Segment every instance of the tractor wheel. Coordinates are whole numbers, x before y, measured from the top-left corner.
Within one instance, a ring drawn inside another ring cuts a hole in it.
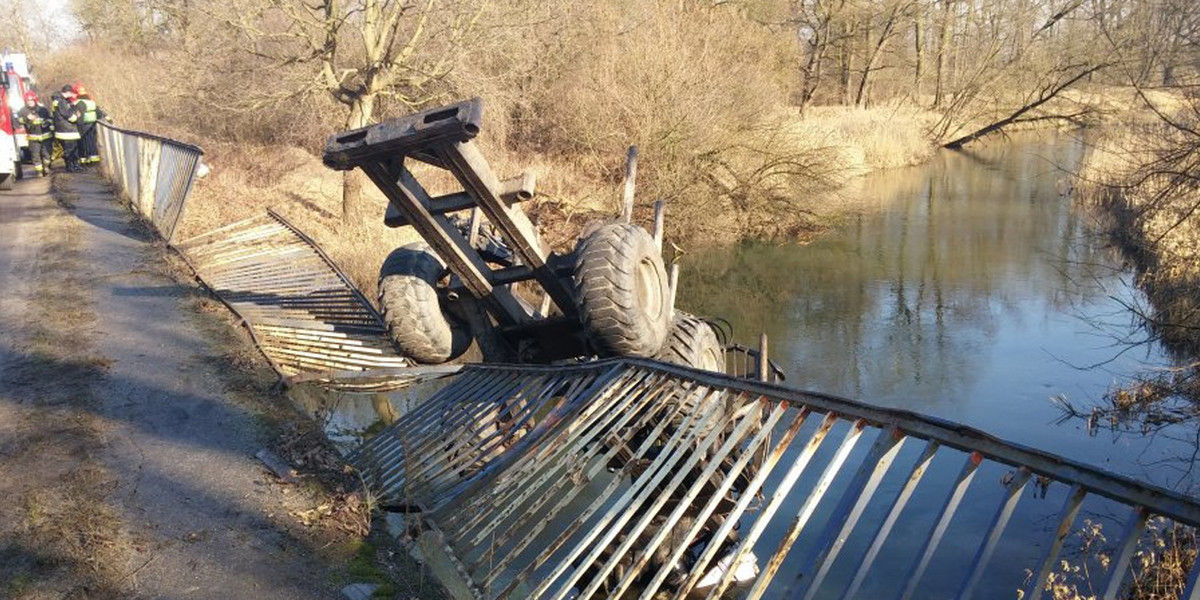
[[[705,321],[687,313],[676,311],[667,339],[657,357],[659,360],[703,370],[725,373],[724,352],[713,328]]]
[[[637,226],[621,223],[611,223],[597,228],[578,242],[575,253],[574,284],[581,320],[590,341],[597,352],[606,356],[626,355],[648,357],[656,356],[662,346],[669,328],[668,277],[659,251],[649,233]]]
[[[425,364],[439,364],[458,357],[468,349],[472,338],[466,326],[451,318],[441,307],[437,285],[445,270],[443,263],[423,244],[410,244],[394,250],[385,261],[381,269],[379,284],[379,300],[390,338],[403,355]]]

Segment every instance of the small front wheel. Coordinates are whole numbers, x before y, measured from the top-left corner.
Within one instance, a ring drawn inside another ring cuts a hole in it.
[[[437,286],[445,270],[443,263],[423,244],[410,244],[394,250],[386,259],[381,269],[379,283],[379,300],[391,340],[401,354],[424,364],[440,364],[461,356],[470,346],[472,338],[466,325],[457,321],[442,308]]]

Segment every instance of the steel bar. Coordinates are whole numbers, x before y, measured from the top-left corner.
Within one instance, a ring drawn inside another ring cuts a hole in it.
[[[900,600],[909,600],[913,595],[941,540],[965,494],[983,458],[979,453],[970,453],[967,458],[940,512],[939,518],[929,537],[924,541],[918,562],[904,579],[906,583],[900,594]]]
[[[961,600],[970,600],[973,596],[993,553],[1006,526],[1020,500],[1022,493],[1030,477],[1030,471],[1021,467],[1006,485],[1007,491],[1006,497],[994,516],[984,541],[978,550],[972,562],[973,567],[957,597]]]
[[[496,597],[505,597],[511,592],[514,585],[523,577],[528,577],[543,564],[585,523],[603,506],[606,499],[620,487],[622,477],[630,471],[658,442],[671,421],[672,414],[656,422],[653,428],[621,468],[620,473],[615,476],[605,489],[580,515],[573,525],[560,532],[553,542],[544,548],[540,554],[523,569],[516,579]],[[679,404],[671,410],[678,412]],[[565,503],[565,499],[559,503],[560,507]]]
[[[1102,596],[1103,600],[1115,600],[1120,590],[1127,571],[1142,534],[1145,530],[1149,515],[1143,507],[1135,506],[1127,522],[1118,547],[1118,551],[1110,566],[1111,576]]]
[[[734,572],[736,567],[751,549],[773,516],[778,510],[800,476],[804,472],[834,424],[839,420],[836,414],[831,413],[826,415],[797,458],[792,464],[772,494],[771,499],[730,557],[730,573]],[[710,544],[704,555],[697,562],[697,567],[681,588],[681,594],[686,594],[696,585],[719,549],[716,544]],[[709,598],[719,598],[722,591],[719,584],[714,586],[708,595]]]
[[[622,427],[639,416],[638,427],[650,426],[655,418],[670,405],[657,404],[653,403],[653,395],[649,393],[636,408],[627,411],[615,410],[610,412],[621,414],[621,418],[616,427]],[[587,465],[594,462],[587,472],[579,474],[584,481],[590,481],[616,457],[621,447],[613,446],[604,453],[599,461],[591,460],[605,448],[604,444],[592,443],[592,448],[582,455],[577,465]],[[549,519],[539,519],[526,531],[522,532],[522,538],[492,570],[488,582],[518,556],[549,523]],[[525,515],[539,514],[555,495],[573,483],[574,477],[565,475],[553,482],[550,488],[535,498],[533,504],[524,510]],[[583,490],[582,486],[574,485],[550,508],[549,515],[556,515]],[[493,518],[491,514],[483,511],[479,513],[481,520],[485,517],[497,522],[507,517],[518,504],[523,502],[528,498],[518,498]],[[558,471],[554,469],[547,469],[545,474],[527,488],[532,491],[549,482],[549,477]],[[492,543],[499,545],[507,544],[518,531],[513,527],[510,533],[497,539]],[[665,427],[679,407],[675,406],[673,413],[657,419],[659,425]],[[482,531],[476,534],[476,544],[482,544]],[[571,450],[567,449],[557,454],[571,456]],[[495,504],[506,505],[504,501]]]
[[[898,519],[927,470],[940,445],[935,441],[929,441],[922,453],[915,463],[904,485],[893,500],[884,521],[877,531],[870,546],[861,561],[850,584],[842,596],[842,600],[851,600],[857,597],[860,587]]]
[[[797,515],[761,574],[747,595],[748,600],[760,598],[764,594],[767,587],[818,506],[849,455],[861,437],[866,425],[862,420],[853,423],[835,454],[822,473],[817,483],[806,498]],[[736,569],[730,568],[720,582],[709,595],[713,598],[718,598],[732,582]],[[890,432],[881,430],[878,448],[884,447],[892,437]]]
[[[810,600],[815,596],[847,539],[878,488],[905,440],[903,432],[895,428],[881,430],[879,437],[862,463],[858,472],[843,493],[841,501],[827,522],[825,530],[818,538],[820,540],[812,552],[812,557],[804,563],[798,575],[805,576],[816,568],[807,585],[809,590],[802,598]]]
[[[710,407],[707,411],[694,413],[686,416],[683,426],[679,427],[662,446],[662,455],[667,457],[665,461],[654,461],[651,468],[640,477],[635,478],[631,486],[612,504],[612,508],[599,519],[584,536],[584,540],[577,544],[539,585],[531,595],[539,598],[566,573],[567,569],[587,551],[587,556],[580,563],[590,564],[619,532],[619,527],[630,518],[623,509],[630,506],[637,497],[649,491],[653,491],[682,457],[682,453],[674,452],[676,448],[691,448],[702,425],[717,413],[716,407]],[[559,599],[567,593],[570,583],[563,585],[554,597]],[[594,508],[599,509],[602,504],[593,503]],[[599,498],[603,502],[609,499]],[[570,577],[572,583],[576,577]],[[610,527],[615,522],[619,524]]]
[[[708,547],[716,551],[728,536],[734,524],[761,487],[766,477],[770,473],[805,421],[808,412],[801,410],[788,426],[774,449],[768,452],[754,475],[750,480],[731,513],[726,515],[717,531],[712,534]],[[753,455],[756,444],[765,449],[769,447],[773,421],[776,414],[782,419],[791,409],[784,405],[775,405],[765,425],[761,428],[737,462],[731,467],[729,475],[720,490],[711,497],[697,516],[695,523],[685,538],[690,541],[696,538],[700,530],[714,512],[733,482],[744,470]],[[646,587],[638,600],[650,600],[658,591],[671,572],[664,567]],[[685,545],[681,544],[665,562],[666,566],[676,564],[687,549]]]
[[[1055,536],[1042,562],[1038,573],[1031,586],[1025,589],[1025,593],[1029,600],[1040,600],[1056,564],[1057,558],[1062,549],[1065,541],[1070,534],[1074,523],[1087,492],[1079,484],[1072,486],[1066,498],[1058,524],[1055,530]]]
[[[688,476],[699,466],[702,458],[708,462],[697,479],[702,482],[709,481],[724,460],[756,423],[753,418],[742,418],[734,430],[716,452],[711,455],[701,451],[717,443],[725,433],[719,428],[712,428],[696,450],[689,452],[686,462],[675,470],[675,475],[664,488],[655,488],[645,502],[649,504],[638,521],[593,580],[590,586],[582,592],[582,597],[588,597],[597,591],[604,579],[639,539],[646,528]],[[702,486],[693,486],[689,491],[685,492],[675,509],[644,548],[628,574],[611,593],[617,597],[624,593],[632,583],[632,577],[649,559],[649,553],[655,550],[700,491]]]
[[[1184,495],[1010,442],[1004,441],[970,427],[907,411],[880,407],[832,395],[764,383],[642,358],[619,358],[596,362],[586,367],[571,368],[598,368],[602,365],[616,363],[658,370],[708,386],[739,389],[753,396],[761,395],[771,401],[810,406],[816,412],[839,412],[849,419],[862,419],[877,427],[895,425],[907,432],[910,437],[938,440],[942,445],[966,452],[979,452],[992,460],[1014,467],[1026,466],[1033,474],[1046,476],[1053,480],[1081,483],[1088,491],[1128,505],[1140,505],[1157,514],[1192,525],[1200,525],[1200,504]],[[478,365],[471,368],[504,368],[498,366]]]
[[[561,460],[554,463],[549,461],[564,456],[577,456],[581,459],[573,464],[586,464],[588,457],[600,451],[603,445],[595,443],[595,436],[579,435],[572,436],[571,431],[563,431],[564,435],[571,436],[570,442],[562,445],[548,444],[543,451],[529,458],[527,468],[521,469],[520,475],[506,479],[497,478],[487,504],[504,506],[493,519],[487,511],[470,509],[486,507],[468,505],[458,512],[471,518],[467,521],[457,525],[470,544],[481,544],[485,537],[492,535],[499,522],[518,508],[536,490],[548,482],[553,475],[561,470],[569,469],[572,464]],[[584,426],[606,431],[608,427],[618,430],[626,426],[648,407],[652,407],[663,392],[662,386],[645,386],[644,392],[636,393],[616,393],[617,401],[609,410],[581,414],[576,422],[582,421]],[[470,536],[466,535],[483,519],[487,513],[492,522]],[[536,511],[541,502],[548,501],[549,497],[543,496],[529,510]],[[544,473],[537,477],[531,477],[532,472],[545,469]],[[632,387],[637,380],[631,379],[626,385]],[[565,480],[560,478],[554,485],[562,484]],[[589,444],[595,447],[589,451],[585,450]],[[451,516],[447,522],[456,523]]]

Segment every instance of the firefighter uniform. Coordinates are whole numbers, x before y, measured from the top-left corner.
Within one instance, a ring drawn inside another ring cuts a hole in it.
[[[77,108],[77,104],[73,103],[73,92],[68,85],[62,93],[55,98],[53,111],[54,121],[54,137],[62,147],[64,161],[67,170],[72,172],[81,170],[78,153],[78,144],[81,138],[78,125],[81,114]]]
[[[25,129],[32,163],[37,174],[43,177],[47,176],[49,172],[52,152],[52,144],[51,137],[53,133],[52,116],[49,110],[38,102],[36,94],[26,94],[26,99],[31,100],[35,103],[32,107],[27,104],[18,112],[18,121]]]
[[[107,116],[104,112],[90,96],[85,88],[81,85],[77,85],[75,90],[80,99],[76,104],[76,108],[81,115],[79,122],[79,129],[81,136],[78,152],[80,163],[87,165],[96,163],[100,161],[96,139],[97,130],[95,125],[98,120],[107,120]]]

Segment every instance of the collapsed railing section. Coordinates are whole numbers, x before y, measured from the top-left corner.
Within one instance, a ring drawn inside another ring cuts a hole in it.
[[[203,283],[245,322],[259,348],[281,376],[288,378],[302,373],[313,374],[411,366],[411,362],[393,352],[381,316],[315,243],[277,213],[270,211],[265,215],[243,220],[178,243],[176,247]]]
[[[201,164],[202,151],[199,147],[151,134],[122,129],[103,123],[97,123],[97,136],[101,149],[101,167],[106,177],[115,184],[122,195],[139,215],[150,221],[165,241],[171,243],[177,226],[182,217],[185,204]]]
[[[716,598],[737,585],[742,597],[837,598],[1024,597],[1043,598],[1048,582],[1078,577],[1062,560],[1082,562],[1101,598],[1116,598],[1154,549],[1144,534],[1148,529],[1200,525],[1200,505],[1189,498],[1003,441],[966,427],[910,413],[643,360],[626,359],[569,367],[467,365],[448,386],[367,443],[351,458],[388,507],[404,512],[416,549],[456,598]],[[1115,525],[1121,533],[1095,557],[1066,551],[1072,533],[1092,523]],[[1192,567],[1186,598],[1199,598]]]

